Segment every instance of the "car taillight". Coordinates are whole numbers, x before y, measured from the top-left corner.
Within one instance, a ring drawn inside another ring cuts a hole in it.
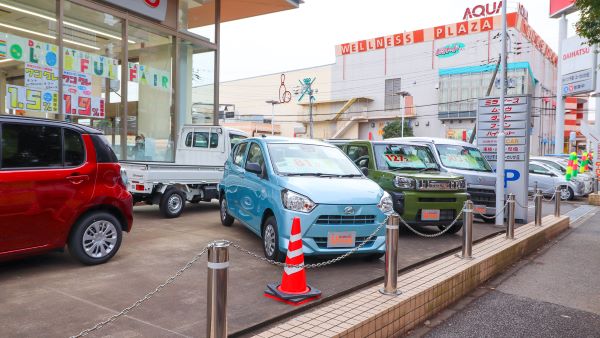
[[[136,186],[135,184],[135,190],[139,191],[143,191],[145,187],[143,187],[145,186],[141,184],[137,184]]]

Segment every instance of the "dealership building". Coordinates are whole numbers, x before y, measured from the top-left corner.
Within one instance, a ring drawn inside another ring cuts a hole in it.
[[[173,161],[180,126],[187,123],[198,122],[211,125],[216,124],[218,115],[218,84],[220,23],[296,8],[301,0],[272,0],[265,2],[245,0],[0,0],[0,91],[5,94],[0,96],[0,114],[53,118],[89,125],[104,130],[120,159],[142,159],[152,161]],[[203,92],[192,95],[192,86],[203,86]],[[199,132],[198,137],[210,137]]]
[[[274,123],[280,125],[282,134],[288,136],[307,136],[309,128],[308,99],[296,100],[303,90],[294,87],[304,78],[315,79],[313,87],[318,89],[313,107],[314,138],[381,139],[384,125],[404,115],[416,136],[446,137],[460,139],[467,139],[475,124],[477,109],[477,98],[485,97],[500,55],[501,9],[498,2],[467,8],[460,22],[335,45],[335,63],[311,68],[284,72],[284,82],[280,73],[221,83],[220,101],[235,107],[236,116],[224,123],[235,123],[254,118],[261,118],[268,123],[274,110]],[[508,95],[532,95],[531,142],[531,153],[544,153],[550,148],[554,133],[554,106],[557,56],[529,24],[527,11],[519,5],[518,11],[508,13]],[[292,101],[272,106],[264,101],[277,97],[282,85],[292,93]],[[496,80],[492,85],[491,96],[499,96],[500,81]]]

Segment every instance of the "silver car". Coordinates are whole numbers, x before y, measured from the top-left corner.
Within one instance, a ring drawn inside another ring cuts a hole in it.
[[[578,180],[573,180],[567,181],[564,175],[559,171],[551,167],[544,163],[533,160],[529,164],[529,184],[528,189],[530,193],[534,192],[535,188],[541,189],[544,195],[553,195],[556,187],[561,187],[560,196],[561,200],[570,200],[585,195],[583,182]]]
[[[529,159],[541,162],[558,170],[565,176],[566,172],[568,162],[566,159],[558,157],[532,157]],[[573,180],[580,181],[584,182],[584,194],[587,195],[593,191],[593,186],[595,179],[593,173],[588,171],[584,173],[579,173],[578,176],[573,178]]]

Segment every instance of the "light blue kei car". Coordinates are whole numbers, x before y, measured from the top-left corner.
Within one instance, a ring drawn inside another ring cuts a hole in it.
[[[220,193],[220,217],[223,225],[230,226],[237,220],[263,239],[264,254],[268,259],[284,261],[288,245],[293,217],[300,217],[301,223],[304,255],[335,255],[342,254],[359,245],[385,220],[386,214],[393,211],[392,199],[376,183],[367,178],[339,148],[327,143],[311,140],[277,137],[248,138],[236,145],[225,165],[224,175],[219,187]],[[357,252],[374,257],[382,257],[385,249],[385,226]]]

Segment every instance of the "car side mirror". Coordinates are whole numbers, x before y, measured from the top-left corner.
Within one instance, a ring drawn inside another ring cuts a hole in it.
[[[246,170],[250,172],[254,173],[260,177],[260,178],[264,178],[264,172],[260,165],[257,163],[248,162],[246,165]]]
[[[360,168],[362,173],[366,176],[368,176],[369,172],[369,169],[366,167],[362,167]]]

